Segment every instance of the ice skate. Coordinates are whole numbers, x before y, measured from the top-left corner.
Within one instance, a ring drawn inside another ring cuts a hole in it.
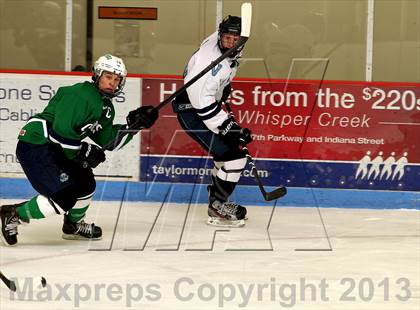
[[[238,204],[231,202],[222,202],[218,200],[214,199],[209,205],[208,210],[208,217],[207,224],[215,226],[226,227],[241,227],[245,225],[246,215],[247,211],[246,208]]]
[[[12,246],[17,244],[17,239],[18,231],[17,226],[22,223],[18,215],[17,211],[17,207],[23,204],[24,203],[12,205],[4,205],[0,207],[1,229],[1,238],[3,242],[6,246]]]
[[[71,222],[67,216],[64,217],[64,222],[62,230],[63,232],[62,238],[68,240],[100,240],[102,237],[102,232],[101,228],[93,223],[90,224],[86,223],[82,220],[79,222]]]

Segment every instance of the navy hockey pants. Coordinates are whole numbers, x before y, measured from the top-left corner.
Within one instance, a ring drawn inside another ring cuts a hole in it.
[[[19,141],[17,145],[16,152],[17,157],[28,179],[35,190],[42,195],[50,198],[60,206],[63,210],[67,211],[71,209],[79,198],[93,193],[95,189],[96,185],[92,169],[88,168],[83,168],[81,164],[68,159],[63,152],[60,146],[50,143],[39,145]]]
[[[246,156],[237,144],[230,144],[218,135],[211,131],[207,127],[197,114],[194,109],[188,109],[190,110],[180,111],[177,114],[178,121],[187,134],[200,144],[203,148],[209,152],[215,161],[219,161],[223,162],[243,158]]]

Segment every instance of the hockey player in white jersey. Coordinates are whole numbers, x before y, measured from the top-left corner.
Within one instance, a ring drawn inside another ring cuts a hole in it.
[[[188,88],[175,99],[172,104],[179,121],[184,130],[206,150],[210,153],[214,161],[214,167],[212,173],[212,183],[208,187],[209,197],[208,218],[208,224],[219,226],[240,227],[245,224],[246,208],[228,200],[239,180],[242,172],[246,165],[247,161],[245,154],[241,149],[241,145],[247,144],[252,141],[250,129],[241,128],[231,116],[222,107],[222,103],[229,97],[231,90],[230,84],[236,73],[241,50],[237,50],[226,58]],[[226,51],[234,46],[239,39],[241,30],[241,17],[228,15],[220,24],[218,31],[212,34],[204,40],[200,47],[193,55],[189,61],[184,73],[184,83],[186,83]]]

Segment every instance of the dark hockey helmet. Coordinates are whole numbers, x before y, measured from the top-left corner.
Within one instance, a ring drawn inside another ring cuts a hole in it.
[[[120,83],[113,94],[109,94],[104,92],[101,92],[104,96],[113,98],[112,97],[116,96],[121,93],[125,85],[126,80],[127,72],[125,65],[121,58],[108,54],[100,57],[96,61],[92,70],[93,74],[92,79],[97,86],[99,81],[99,80],[102,75],[104,71],[110,72],[116,74],[121,77]]]
[[[219,34],[224,33],[228,33],[236,35],[240,35],[241,31],[241,18],[237,16],[235,16],[227,15],[219,25]]]
[[[218,45],[222,53],[223,53],[228,49],[222,46],[222,35],[228,33],[226,34],[231,34],[239,36],[241,33],[241,18],[237,16],[227,15],[219,25],[218,34]],[[229,56],[229,57],[234,58],[238,57],[243,47],[243,45],[237,52]]]

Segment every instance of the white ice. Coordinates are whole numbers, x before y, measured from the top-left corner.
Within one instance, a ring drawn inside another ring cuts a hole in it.
[[[0,282],[0,309],[264,309],[375,309],[420,309],[420,212],[407,210],[381,210],[262,207],[248,207],[249,219],[245,227],[215,232],[223,229],[205,225],[207,209],[205,205],[167,204],[136,202],[95,202],[89,210],[87,219],[103,227],[104,239],[94,242],[61,240],[61,220],[59,216],[31,222],[28,226],[19,226],[19,244],[13,248],[0,245],[0,270],[8,276],[18,278],[20,294],[11,294],[5,285]],[[49,282],[47,288],[23,286],[25,277],[34,277],[43,275]],[[16,202],[0,200],[1,204]]]

